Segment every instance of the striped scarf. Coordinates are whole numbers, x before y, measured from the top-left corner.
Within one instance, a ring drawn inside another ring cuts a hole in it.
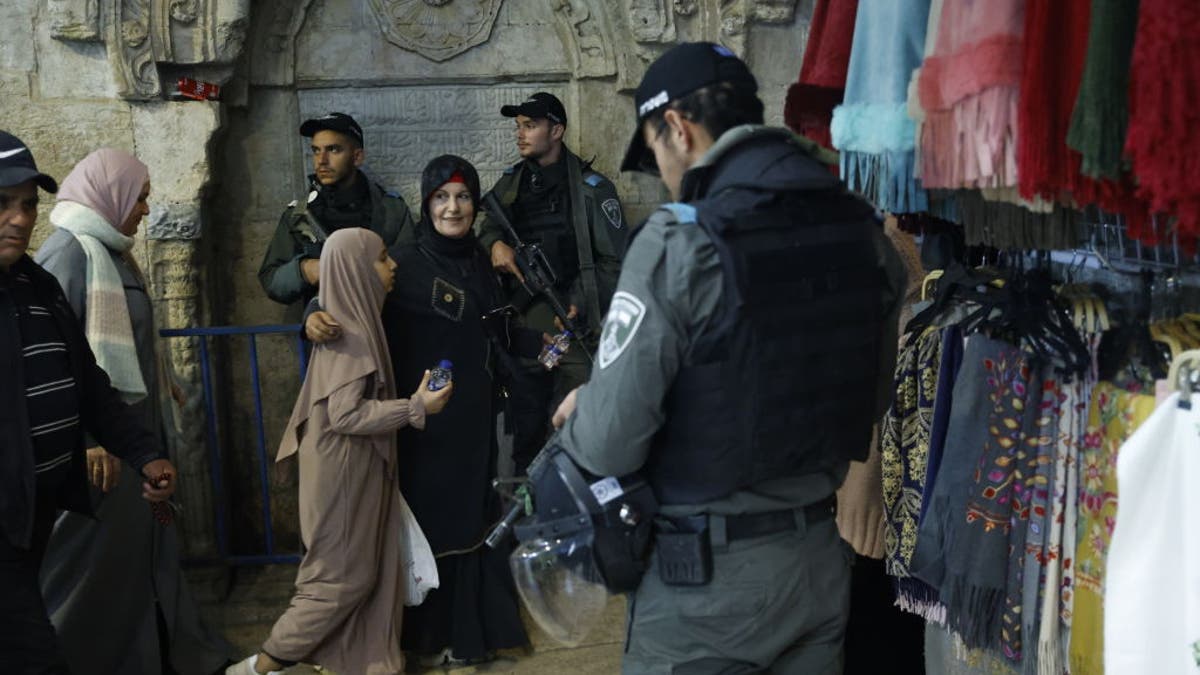
[[[119,391],[126,402],[131,403],[145,398],[147,391],[139,363],[128,307],[120,274],[110,255],[110,250],[127,256],[135,240],[120,233],[92,208],[75,202],[59,201],[51,213],[50,220],[56,226],[72,233],[79,242],[86,256],[86,315],[83,319],[85,333],[99,366],[108,374],[113,387]]]

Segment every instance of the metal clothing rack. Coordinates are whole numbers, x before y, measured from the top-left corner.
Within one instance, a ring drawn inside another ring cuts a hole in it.
[[[1052,263],[1062,267],[1064,276],[1071,281],[1082,283],[1100,283],[1119,296],[1127,297],[1143,293],[1148,274],[1152,278],[1150,292],[1151,305],[1167,316],[1189,309],[1200,309],[1200,256],[1181,245],[1177,230],[1167,227],[1161,218],[1154,217],[1151,221],[1153,238],[1162,243],[1151,246],[1129,236],[1126,222],[1123,216],[1090,209],[1084,212],[1083,233],[1079,246],[1070,250],[1051,252],[1049,256]]]

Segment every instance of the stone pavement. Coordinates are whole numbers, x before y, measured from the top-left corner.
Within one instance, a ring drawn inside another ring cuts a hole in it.
[[[230,573],[223,570],[204,568],[188,570],[188,575],[208,624],[221,631],[243,657],[250,654],[267,636],[274,620],[286,606],[292,589],[295,567],[282,565],[259,568],[240,568]],[[619,673],[624,633],[625,600],[620,596],[611,598],[602,621],[578,647],[568,648],[552,641],[526,616],[532,645],[530,650],[509,650],[501,653],[498,659],[486,664],[453,668],[421,668],[410,665],[409,671],[431,675],[468,675],[476,673],[530,675],[607,675]],[[311,675],[318,672],[307,666],[299,665],[288,670],[289,675]]]

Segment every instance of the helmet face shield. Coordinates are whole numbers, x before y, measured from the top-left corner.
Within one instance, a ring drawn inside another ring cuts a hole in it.
[[[518,592],[531,615],[543,630],[553,639],[569,647],[578,646],[599,621],[607,603],[609,594],[594,566],[592,555],[592,533],[590,529],[559,537],[530,539],[518,546],[511,555],[509,561]]]

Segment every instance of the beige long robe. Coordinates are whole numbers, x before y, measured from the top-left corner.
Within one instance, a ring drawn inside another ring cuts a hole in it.
[[[344,385],[313,406],[305,428],[324,432],[302,433],[298,447],[300,523],[306,554],[297,573],[295,594],[287,611],[277,620],[263,650],[274,658],[318,664],[340,675],[393,675],[405,669],[399,639],[406,588],[404,552],[416,537],[425,537],[406,517],[395,471],[395,446],[392,442],[390,457],[380,457],[378,435],[392,436],[404,424],[423,429],[425,413],[418,400],[378,400],[374,375]]]

